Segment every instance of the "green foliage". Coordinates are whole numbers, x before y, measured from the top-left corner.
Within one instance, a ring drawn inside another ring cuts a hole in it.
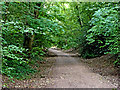
[[[45,53],[42,48],[36,47],[34,47],[31,52],[31,58],[39,57],[40,56],[44,56],[45,54]]]
[[[3,54],[3,66],[2,73],[12,78],[14,77],[20,79],[18,78],[23,78],[30,74],[31,73],[32,73],[36,70],[31,69],[30,64],[34,64],[37,63],[32,61],[35,59],[36,61],[36,58],[40,60],[42,60],[42,58],[45,54],[46,49],[54,45],[53,42],[56,43],[56,41],[51,37],[58,36],[64,31],[64,30],[62,26],[60,25],[59,21],[56,21],[56,18],[62,19],[58,15],[58,17],[52,13],[58,9],[56,8],[52,8],[48,9],[47,7],[52,7],[49,3],[39,2],[35,2],[31,3],[27,2],[26,3],[22,2],[5,2],[2,7],[3,11],[2,15],[3,17],[1,21],[3,23],[2,28],[2,35],[3,33],[1,40],[2,38]],[[32,48],[25,49],[24,47],[24,43],[26,43],[27,41],[27,45],[32,45]],[[51,11],[51,13],[48,13],[48,11]],[[34,59],[33,60],[29,60],[32,59]],[[33,38],[31,37],[34,36]]]
[[[23,37],[22,31],[23,31],[22,23],[18,22],[12,22],[14,21],[8,22],[7,20],[7,22],[3,24],[2,31],[2,35],[5,40],[6,41],[8,45],[13,44],[19,46],[21,45],[19,44],[23,42],[23,38],[20,37]],[[5,21],[4,20],[4,22],[5,22]]]
[[[9,45],[5,47],[3,47],[3,61],[2,70],[2,74],[4,74],[10,77],[10,78],[14,78],[13,77],[18,79],[22,78],[26,78],[27,74],[28,76],[29,74],[34,72],[36,70],[31,69],[29,65],[28,66],[29,62],[29,60],[25,57],[28,56],[24,53],[22,53],[26,50],[24,48],[15,46],[16,45]]]
[[[105,7],[107,8],[102,8],[95,12],[92,19],[91,19],[90,23],[92,26],[93,27],[86,32],[88,32],[87,39],[90,42],[87,44],[94,44],[96,41],[99,45],[99,47],[97,47],[101,50],[102,48],[102,52],[106,53],[104,54],[108,53],[112,54],[116,54],[120,53],[120,49],[119,47],[120,41],[119,43],[120,37],[120,32],[118,28],[119,23],[118,18],[118,13],[116,9],[116,7],[111,8],[109,7]],[[107,49],[105,52],[105,48]]]

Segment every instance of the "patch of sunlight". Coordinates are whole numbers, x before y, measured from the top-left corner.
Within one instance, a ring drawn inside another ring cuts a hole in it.
[[[69,4],[66,3],[64,4],[66,8],[69,8]]]

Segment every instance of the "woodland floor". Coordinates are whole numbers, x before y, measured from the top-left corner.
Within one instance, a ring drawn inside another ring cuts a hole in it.
[[[112,62],[109,62],[108,64],[109,55],[107,55],[100,57],[92,59],[83,59],[79,57],[75,57],[75,55],[70,53],[65,53],[60,50],[50,49],[49,48],[50,53],[54,56],[52,57],[45,57],[46,61],[42,62],[43,63],[39,62],[38,63],[39,66],[37,68],[39,72],[32,76],[30,79],[26,80],[15,80],[15,83],[11,83],[8,79],[7,77],[3,76],[3,85],[7,84],[7,87],[14,88],[35,88],[116,88],[118,85],[118,72],[116,68],[112,65]],[[113,60],[109,60],[111,61]]]

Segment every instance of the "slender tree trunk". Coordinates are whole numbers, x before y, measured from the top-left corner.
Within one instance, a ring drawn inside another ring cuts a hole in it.
[[[77,3],[76,8],[78,11],[78,16],[77,14],[78,20],[78,21],[82,28],[83,24],[82,19],[80,15],[80,12],[78,4]]]

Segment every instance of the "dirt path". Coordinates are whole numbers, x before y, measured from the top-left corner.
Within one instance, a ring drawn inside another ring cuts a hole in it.
[[[105,78],[98,74],[94,73],[90,70],[89,70],[87,66],[86,66],[82,63],[76,58],[74,57],[70,57],[70,55],[61,51],[52,49],[49,49],[50,52],[54,52],[53,53],[58,55],[58,57],[56,57],[56,63],[54,67],[53,68],[53,72],[52,70],[53,76],[52,74],[51,79],[50,83],[51,82],[47,87],[48,88],[118,88],[115,86],[110,82],[105,79]],[[65,54],[65,58],[64,56]]]

